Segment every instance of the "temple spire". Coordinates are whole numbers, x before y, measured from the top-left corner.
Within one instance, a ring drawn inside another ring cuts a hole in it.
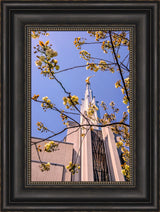
[[[81,113],[86,114],[87,114],[88,111],[90,107],[92,107],[94,104],[99,110],[98,102],[96,101],[94,96],[93,95],[93,91],[91,89],[90,81],[89,81],[91,77],[94,77],[92,76],[88,77],[87,76],[86,83],[85,97],[86,98],[82,99],[81,109]],[[97,119],[100,118],[99,111],[95,110],[93,116],[90,120],[91,124],[96,124],[97,126],[98,122]],[[84,119],[81,115],[80,123],[81,121],[81,125],[83,123]],[[95,129],[99,129],[99,127],[94,127]]]

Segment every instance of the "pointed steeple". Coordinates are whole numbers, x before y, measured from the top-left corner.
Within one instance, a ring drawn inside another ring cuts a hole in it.
[[[93,100],[93,93],[90,86],[90,83],[86,83],[85,99],[85,108],[87,112],[89,105]]]
[[[89,80],[90,79],[89,76],[86,80],[86,84],[85,97],[86,98],[82,99],[81,109],[81,113],[86,114],[87,114],[89,108],[94,105],[99,109],[98,103],[95,99],[95,96],[93,96],[93,91],[91,90],[91,86]],[[100,116],[99,110],[97,110],[99,111],[95,110],[93,116],[92,120],[91,118],[90,121],[92,124],[96,124],[96,125],[98,124],[97,119],[101,117]],[[84,118],[84,117],[81,116],[80,121],[82,125]],[[99,127],[94,127],[94,129],[99,129]]]

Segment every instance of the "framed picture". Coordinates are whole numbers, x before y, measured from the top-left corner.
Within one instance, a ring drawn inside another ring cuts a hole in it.
[[[159,207],[158,166],[158,47],[158,14],[159,4],[155,2],[97,2],[85,1],[81,2],[75,1],[61,2],[55,1],[45,2],[39,1],[35,2],[25,1],[2,1],[2,114],[2,161],[1,166],[2,178],[2,211],[9,210],[78,211],[144,210],[157,211]]]

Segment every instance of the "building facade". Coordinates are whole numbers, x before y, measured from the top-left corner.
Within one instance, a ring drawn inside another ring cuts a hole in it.
[[[32,144],[31,166],[31,180],[34,181],[89,181],[103,182],[110,181],[112,182],[117,181],[125,181],[124,177],[121,171],[121,152],[117,150],[116,143],[118,139],[113,133],[110,127],[106,126],[106,127],[99,128],[98,124],[97,119],[100,118],[99,110],[94,109],[93,115],[88,120],[87,116],[87,112],[94,104],[98,109],[98,104],[94,98],[91,88],[89,80],[86,84],[85,98],[82,99],[80,120],[80,124],[84,126],[84,127],[79,128],[77,124],[74,122],[69,121],[69,124],[66,138],[64,142],[57,142],[59,150],[54,152],[49,153],[43,151],[39,153],[42,162],[46,163],[50,161],[51,167],[50,171],[41,172],[39,167],[40,163],[38,156],[36,152],[36,147],[33,143],[37,141],[37,138],[32,138],[33,146]],[[71,174],[66,167],[70,161],[80,165],[80,169],[75,175],[71,175]],[[41,142],[42,148],[44,147],[46,140],[45,142]],[[90,130],[90,126],[92,126],[92,130]]]

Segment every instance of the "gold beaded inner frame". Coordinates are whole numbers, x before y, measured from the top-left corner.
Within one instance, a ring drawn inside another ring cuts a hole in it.
[[[55,25],[42,26],[34,25],[26,25],[25,28],[25,111],[25,140],[24,138],[25,146],[25,187],[35,186],[38,187],[42,186],[61,185],[86,185],[86,184],[90,185],[111,186],[135,186],[136,178],[136,174],[135,170],[136,164],[136,157],[135,153],[136,147],[136,119],[135,115],[136,107],[136,68],[135,70],[136,64],[136,29],[135,25],[97,25],[93,26],[87,25],[61,26]],[[129,161],[130,165],[130,180],[122,182],[123,181],[116,181],[96,182],[86,181],[88,182],[82,181],[77,182],[61,181],[32,181],[31,178],[31,109],[32,111],[31,104],[31,62],[31,32],[34,31],[106,31],[104,30],[119,31],[129,31],[130,41],[129,59],[130,69],[130,81],[129,85],[130,103],[130,147],[129,145],[130,151],[130,157]]]

